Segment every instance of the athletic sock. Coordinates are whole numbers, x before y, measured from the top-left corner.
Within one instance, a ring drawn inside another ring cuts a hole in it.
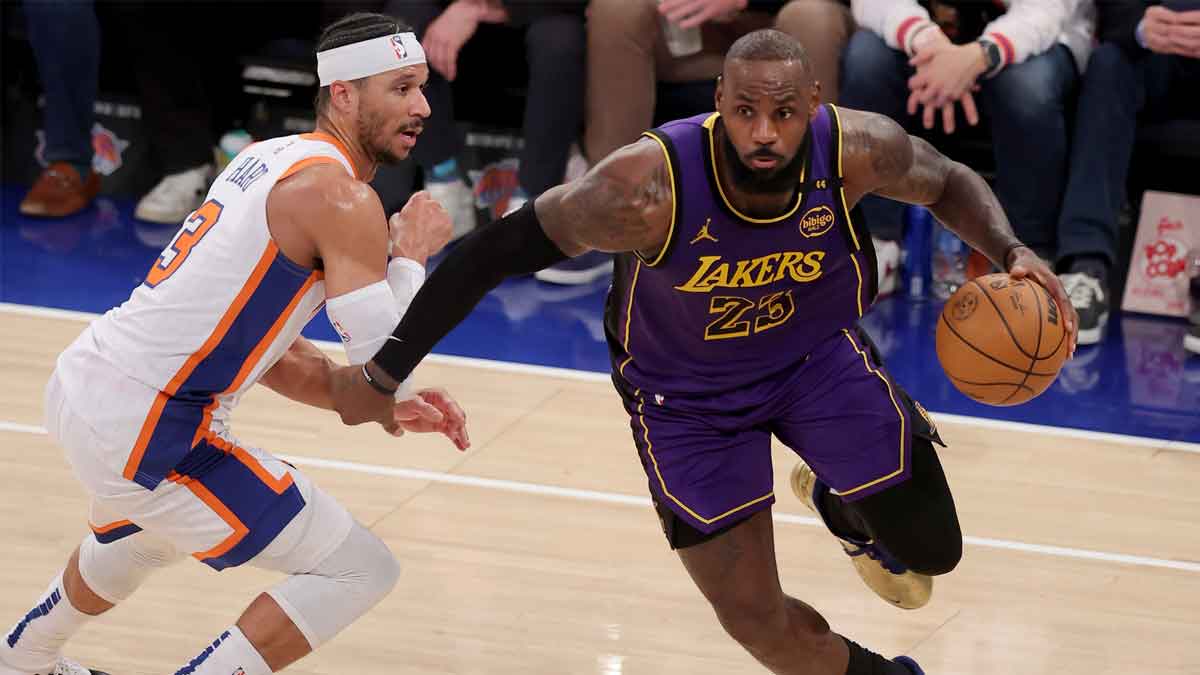
[[[63,646],[74,633],[93,617],[80,611],[74,607],[67,596],[61,572],[29,611],[8,631],[0,645],[0,661],[19,670],[35,672],[49,672],[54,668]]]
[[[233,625],[227,629],[198,655],[182,668],[177,671],[174,675],[270,675],[272,671],[257,650],[249,641],[237,626]]]

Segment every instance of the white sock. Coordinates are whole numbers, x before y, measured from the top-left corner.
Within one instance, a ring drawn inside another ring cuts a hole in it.
[[[69,601],[60,573],[30,611],[6,632],[0,644],[0,661],[20,671],[37,672],[52,672],[59,657],[61,648],[74,633],[93,617],[77,610]]]
[[[230,627],[186,665],[175,673],[175,675],[269,675],[273,673],[257,650],[249,641],[238,627],[235,625]]]

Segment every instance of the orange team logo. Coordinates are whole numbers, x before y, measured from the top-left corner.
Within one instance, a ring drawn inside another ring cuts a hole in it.
[[[800,219],[799,229],[802,235],[809,238],[816,237],[824,234],[832,228],[835,220],[834,214],[831,208],[825,204],[808,210]]]
[[[697,236],[690,241],[690,246],[704,240],[708,240],[718,244],[719,240],[716,237],[710,234],[709,230],[709,226],[711,222],[711,218],[707,218],[705,224],[701,227]]]
[[[399,61],[407,58],[407,51],[403,43],[401,35],[398,34],[391,37],[391,41],[392,47]]]

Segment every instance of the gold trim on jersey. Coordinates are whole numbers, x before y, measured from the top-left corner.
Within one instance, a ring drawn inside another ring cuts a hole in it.
[[[706,133],[712,172],[713,181],[716,185],[716,189],[720,198],[728,209],[739,218],[748,222],[756,224],[768,224],[780,222],[794,215],[803,202],[803,193],[798,191],[795,203],[783,214],[774,218],[762,219],[751,217],[739,211],[727,197],[722,187],[716,158],[715,135],[715,124],[721,113],[714,111],[703,123]],[[802,167],[799,183],[804,183],[807,161]],[[798,152],[804,150],[803,145]]]
[[[837,175],[840,184],[838,188],[839,198],[845,220],[846,227],[852,238],[855,250],[850,252],[850,257],[855,269],[858,280],[856,295],[857,311],[860,319],[864,313],[862,298],[863,294],[863,274],[856,255],[862,248],[857,236],[846,201],[845,192],[845,184],[842,161],[843,147],[843,139],[842,126],[836,108],[833,104],[826,104],[837,132]]]
[[[676,222],[677,200],[674,166],[671,160],[671,154],[666,144],[657,134],[647,131],[641,136],[653,139],[659,146],[663,153],[667,167],[672,199],[671,218],[666,240],[653,260],[648,260],[639,252],[634,252],[640,262],[644,262],[648,267],[656,267],[665,257],[673,243]]]
[[[633,359],[632,355],[629,349],[630,332],[632,319],[632,311],[637,282],[643,262],[639,257],[634,272],[629,293],[624,340],[622,345],[627,357],[618,368],[618,372],[622,377],[624,369]]]
[[[848,330],[844,329],[842,331],[854,350],[859,354],[868,372],[877,376],[884,384],[890,399],[900,419],[899,448],[899,468],[888,474],[850,489],[835,491],[835,493],[841,496],[849,495],[871,487],[901,474],[905,468],[905,442],[907,438],[907,433],[905,417],[896,400],[893,389],[888,379],[881,374],[879,370],[871,367],[866,354],[855,341]]]
[[[649,431],[645,419],[644,410],[645,402],[640,389],[636,389],[635,396],[638,400],[637,412],[639,421],[643,429],[643,438],[646,445],[646,450],[651,460],[663,494],[694,518],[707,525],[718,521],[744,509],[772,498],[774,494],[772,490],[766,494],[710,518],[703,517],[670,492],[666,485],[653,450],[652,443],[649,438]]]

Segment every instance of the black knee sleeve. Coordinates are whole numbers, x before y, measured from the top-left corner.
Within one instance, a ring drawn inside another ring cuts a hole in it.
[[[912,443],[912,476],[909,480],[876,494],[845,505],[848,511],[856,515],[861,529],[910,569],[923,574],[940,575],[953,570],[962,557],[962,536],[952,496],[932,442],[927,439],[914,436]]]

